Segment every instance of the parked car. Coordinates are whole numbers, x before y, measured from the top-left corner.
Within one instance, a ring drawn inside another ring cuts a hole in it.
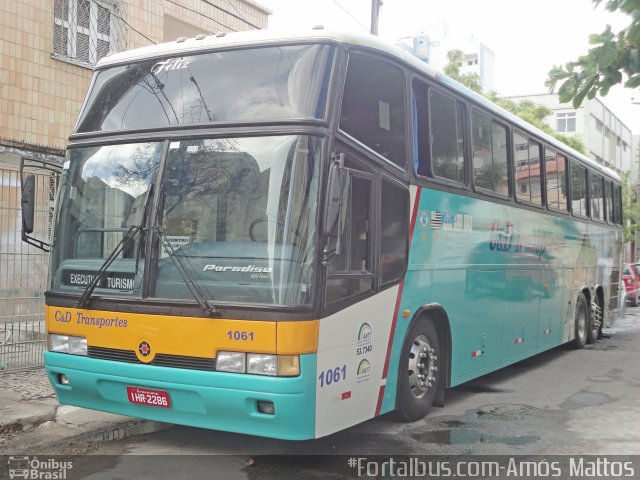
[[[640,295],[640,264],[625,264],[623,270],[623,280],[626,292],[626,301],[632,306],[638,306],[638,298]]]

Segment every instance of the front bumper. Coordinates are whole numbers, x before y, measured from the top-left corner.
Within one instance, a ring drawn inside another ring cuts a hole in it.
[[[301,355],[301,376],[292,378],[274,377],[191,370],[118,362],[50,352],[45,352],[45,369],[58,397],[60,403],[151,420],[253,435],[293,440],[311,439],[315,437],[315,398],[316,354]],[[165,408],[129,403],[126,390],[127,386],[140,387],[167,391],[171,399],[171,408]],[[275,415],[259,413],[256,406],[258,400],[274,402]],[[67,375],[69,385],[59,384],[59,374]]]

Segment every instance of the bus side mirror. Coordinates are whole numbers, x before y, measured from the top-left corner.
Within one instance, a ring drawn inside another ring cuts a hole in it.
[[[349,171],[343,167],[344,154],[339,154],[330,166],[328,182],[326,208],[324,222],[324,235],[340,236],[344,225],[347,201],[349,182]]]
[[[21,199],[22,213],[22,227],[23,233],[29,234],[33,232],[34,226],[35,198],[35,174],[27,174],[22,181],[22,195]]]
[[[335,248],[329,248],[325,247],[323,263],[326,265],[330,258],[341,253],[342,235],[346,219],[350,181],[350,174],[348,169],[344,167],[344,154],[338,154],[333,157],[333,162],[330,167],[329,174],[327,192],[326,205],[323,226],[323,233],[327,236],[336,237]]]

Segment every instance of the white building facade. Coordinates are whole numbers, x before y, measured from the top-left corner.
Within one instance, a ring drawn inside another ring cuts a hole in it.
[[[597,98],[591,100],[586,99],[578,109],[574,109],[571,104],[560,104],[558,94],[540,94],[536,95],[514,96],[506,97],[515,102],[529,100],[548,108],[553,112],[546,119],[546,123],[557,132],[571,136],[576,135],[582,139],[586,147],[588,156],[600,164],[610,168],[620,174],[631,172],[632,184],[636,184],[638,179],[638,157],[634,153],[632,132],[602,101]]]

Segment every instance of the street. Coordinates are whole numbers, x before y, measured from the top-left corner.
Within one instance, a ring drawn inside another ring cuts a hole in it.
[[[46,450],[48,454],[91,454],[74,458],[74,478],[106,479],[117,478],[174,478],[182,476],[187,464],[190,478],[210,477],[214,470],[216,478],[281,478],[303,474],[307,478],[325,478],[330,472],[342,479],[346,459],[329,455],[556,455],[640,455],[640,368],[640,308],[633,308],[595,345],[582,350],[560,347],[448,391],[445,408],[434,408],[424,420],[409,424],[400,423],[392,413],[330,436],[312,441],[292,442],[176,426],[150,434],[131,437],[121,441],[65,444]]]

